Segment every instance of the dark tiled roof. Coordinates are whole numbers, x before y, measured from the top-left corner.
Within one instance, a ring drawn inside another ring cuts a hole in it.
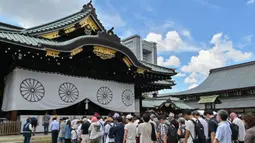
[[[4,23],[0,22],[0,30],[9,31],[21,31],[23,28],[16,26]]]
[[[140,61],[141,63],[150,68],[154,71],[165,73],[173,74],[177,74],[175,70],[175,69],[168,68],[164,67],[149,63],[142,61]]]
[[[223,91],[235,89],[239,89],[251,87],[255,87],[255,61],[251,62],[249,62],[221,68],[213,69],[210,72],[209,76],[198,86],[192,89],[176,93],[170,93],[167,95],[171,96],[190,95],[205,93],[212,93],[218,91]]]
[[[93,9],[88,9],[85,11],[81,11],[74,14],[66,17],[49,23],[34,27],[28,29],[24,29],[22,32],[22,33],[27,34],[39,33],[43,33],[49,31],[63,28],[70,25],[71,24],[79,22],[81,20],[91,14],[91,13]]]
[[[21,33],[14,32],[0,31],[0,41],[2,41],[14,44],[21,44],[29,46],[39,47],[40,45],[40,43],[55,44],[59,42],[57,42],[52,40],[48,40],[46,39],[33,37],[25,35],[19,34]]]
[[[95,11],[95,9],[91,3],[90,1],[89,3],[84,5],[81,11],[78,12],[71,15],[55,21],[41,25],[34,27],[22,30],[23,35],[24,34],[27,34],[36,35],[45,33],[51,31],[55,30],[59,30],[67,27],[71,25],[71,24],[75,24],[79,22],[85,18],[86,17],[91,16],[95,21],[98,26],[104,31],[106,30],[100,21],[97,17],[97,15]]]
[[[166,103],[168,99],[169,100],[170,99],[171,101],[170,102],[174,104],[177,107],[181,109],[193,109],[193,108],[184,103],[182,100],[176,98],[170,97],[166,99],[159,99],[155,98],[142,100],[142,107],[147,108],[153,108],[157,107],[162,106],[162,104]]]
[[[174,81],[170,80],[160,80],[162,81],[157,81],[153,83],[160,84],[169,84],[174,85],[176,83]]]

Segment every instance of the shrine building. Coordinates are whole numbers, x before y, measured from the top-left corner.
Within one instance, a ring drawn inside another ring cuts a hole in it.
[[[1,111],[0,115],[15,121],[18,115],[37,115],[44,114],[44,111],[54,112],[60,115],[78,115],[91,114],[98,111],[101,114],[108,114],[110,111],[139,113],[142,99],[142,94],[147,93],[156,92],[163,89],[171,89],[175,84],[171,77],[177,74],[175,69],[161,67],[154,64],[143,61],[135,55],[130,48],[126,47],[127,41],[122,43],[119,37],[114,32],[112,28],[107,31],[96,15],[96,10],[90,1],[82,7],[78,12],[52,22],[30,28],[24,28],[11,25],[4,23],[0,23],[0,64],[1,68],[0,75],[0,101]],[[151,55],[156,55],[156,52],[151,53],[145,50],[145,54],[147,54],[147,61],[153,61],[156,59],[148,58]]]
[[[224,67],[213,69],[211,69],[209,75],[201,84],[194,88],[184,91],[173,93],[164,94],[164,97],[177,97],[184,101],[184,103],[194,108],[201,109],[212,109],[216,110],[224,109],[230,112],[235,112],[241,114],[247,112],[255,112],[255,76],[254,78],[255,72],[255,61],[248,62]]]

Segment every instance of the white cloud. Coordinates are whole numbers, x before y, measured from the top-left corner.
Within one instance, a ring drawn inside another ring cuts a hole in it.
[[[181,36],[182,35],[186,37],[191,38],[191,34],[190,31],[189,31],[185,29],[186,30],[182,30],[181,32]]]
[[[52,21],[62,17],[67,16],[78,11],[82,9],[83,4],[85,4],[90,0],[81,1],[59,0],[42,0],[38,1],[32,0],[18,0],[20,1],[12,0],[1,0],[0,3],[0,11],[1,15],[9,18],[15,21],[20,25],[26,28]],[[14,4],[19,7],[13,8],[13,4]]]
[[[216,9],[217,11],[220,7],[216,5],[210,3],[205,0],[196,0],[194,1],[209,8]]]
[[[242,37],[240,41],[237,45],[238,48],[242,48],[251,44],[253,36],[254,35],[248,35],[243,37]]]
[[[75,1],[69,0],[17,0],[19,1],[13,0],[0,0],[0,10],[1,16],[7,17],[11,19],[12,21],[16,21],[20,26],[27,28],[35,26],[56,20],[72,14],[81,10],[83,5],[89,2],[89,0],[73,0]],[[96,12],[99,16],[99,18],[102,22],[107,28],[114,27],[122,27],[126,26],[126,24],[119,14],[116,12],[111,12],[107,11],[107,8],[103,9],[98,8]],[[13,8],[13,7],[14,2],[18,7],[19,8]],[[106,6],[110,8],[110,5]]]
[[[110,13],[100,12],[97,14],[99,15],[99,19],[101,20],[105,27],[125,27],[126,25],[126,24],[119,14],[114,13],[108,14]]]
[[[248,4],[253,4],[255,1],[255,0],[248,0],[247,3]]]
[[[151,32],[146,36],[145,40],[150,41],[156,42],[158,46],[158,51],[161,52],[179,51],[197,51],[200,49],[196,47],[192,45],[192,44],[182,40],[182,38],[180,34],[176,31],[169,31],[163,39],[163,36],[160,34]],[[185,34],[185,36],[189,35],[188,31],[187,31],[183,33]]]
[[[158,65],[168,67],[172,66],[176,67],[180,66],[180,62],[181,63],[179,58],[175,56],[171,56],[167,59],[165,59],[161,56],[160,55],[157,59]]]
[[[189,76],[185,78],[184,83],[194,83],[198,82],[197,76],[199,76],[194,72],[192,72]]]
[[[198,86],[198,84],[193,84],[189,86],[188,89],[190,89],[194,88]]]
[[[184,73],[179,73],[175,76],[178,77],[185,77],[187,75]]]
[[[227,36],[222,33],[217,33],[219,34],[216,34],[212,37],[211,44],[213,44],[213,47],[206,50],[200,50],[197,56],[192,56],[189,63],[181,68],[181,71],[187,73],[192,73],[185,79],[185,83],[194,83],[198,81],[197,77],[203,76],[204,77],[208,75],[210,69],[211,69],[224,66],[228,63],[233,61],[236,62],[244,61],[249,59],[252,57],[252,53],[248,52],[243,52],[234,48],[232,42]],[[194,76],[194,73],[198,75],[200,76]]]

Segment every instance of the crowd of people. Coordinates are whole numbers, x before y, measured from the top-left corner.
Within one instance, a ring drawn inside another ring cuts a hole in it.
[[[158,115],[154,113],[144,113],[141,118],[135,115],[128,114],[127,116],[122,116],[116,113],[107,117],[103,117],[96,113],[90,117],[85,116],[80,119],[73,118],[75,119],[62,118],[58,121],[57,118],[53,118],[50,124],[50,128],[52,136],[52,143],[255,143],[255,115],[251,113],[244,114],[241,117],[234,113],[229,114],[226,110],[221,110],[216,114],[210,110],[205,111],[203,115],[197,111],[183,110],[183,112],[177,115],[171,113],[168,115],[164,114]],[[29,143],[25,135],[29,135],[29,132],[33,130],[30,119],[27,119],[27,122],[24,126],[23,131],[25,138],[25,143]]]

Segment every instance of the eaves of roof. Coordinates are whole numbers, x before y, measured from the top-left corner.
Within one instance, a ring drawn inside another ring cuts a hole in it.
[[[143,61],[139,61],[146,66],[151,68],[153,71],[158,72],[164,73],[167,74],[176,75],[177,74],[175,70],[176,69],[164,67],[149,63]]]
[[[70,52],[79,47],[89,45],[93,45],[104,46],[118,51],[123,53],[128,57],[129,57],[135,66],[147,69],[151,72],[170,75],[174,75],[175,71],[172,69],[163,68],[155,65],[142,62],[138,60],[130,49],[119,43],[100,37],[100,35],[86,35],[75,38],[67,41],[61,42],[56,41],[47,39],[30,36],[23,34],[18,33],[20,32],[1,31],[0,29],[0,41],[12,44],[26,47],[31,48],[36,48],[41,50],[45,50],[45,48],[50,49],[61,52]],[[151,85],[166,86],[172,86],[176,84],[174,82],[170,80],[171,81],[160,81],[152,83],[150,83]]]

